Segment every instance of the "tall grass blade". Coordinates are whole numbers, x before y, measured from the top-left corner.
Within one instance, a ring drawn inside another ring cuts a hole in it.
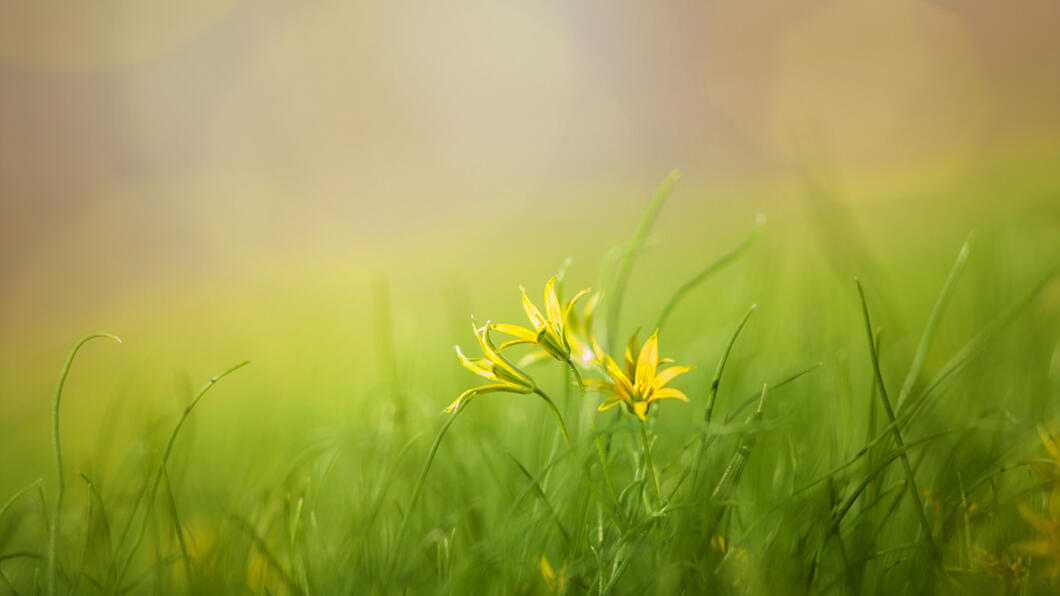
[[[50,526],[47,550],[47,591],[50,596],[54,596],[56,588],[56,544],[59,531],[62,501],[64,497],[65,485],[59,426],[59,411],[62,392],[74,358],[83,345],[94,339],[101,338],[109,338],[121,344],[121,339],[114,335],[105,333],[94,333],[82,337],[71,350],[61,371],[55,391],[52,406],[51,440],[54,454],[57,486]]]
[[[860,280],[855,277],[855,282],[861,302],[866,333],[871,359],[882,404],[891,424],[894,439],[901,453],[900,457],[902,462],[908,484],[907,489],[912,495],[918,519],[930,545],[932,554],[941,562],[941,553],[935,541],[934,535],[924,510],[914,472],[904,449],[905,445],[883,379],[875,346],[874,337],[866,299]]]
[[[950,296],[965,266],[975,232],[971,232],[968,236],[961,248],[933,308],[918,345],[908,372],[895,404],[895,409],[900,413],[919,375],[926,355]]]

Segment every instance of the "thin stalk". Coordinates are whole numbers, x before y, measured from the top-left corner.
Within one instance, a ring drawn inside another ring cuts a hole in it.
[[[125,574],[145,534],[148,522],[167,463],[179,432],[188,418],[191,412],[203,397],[218,381],[239,369],[248,365],[252,362],[247,360],[229,368],[212,377],[199,391],[186,407],[170,435],[165,446],[158,468],[155,473],[144,507],[144,512],[138,532],[117,574],[116,584],[120,587]]]
[[[567,446],[571,446],[571,441],[564,421],[561,413],[555,404],[540,388],[536,388],[534,392],[543,399],[556,419],[560,429],[563,439]]]
[[[656,328],[662,328],[672,311],[686,294],[708,279],[714,274],[741,257],[756,241],[765,223],[765,217],[759,214],[756,218],[754,227],[750,235],[737,247],[714,262],[676,290],[662,310],[657,321]]]
[[[862,286],[859,279],[855,278],[855,282],[861,301],[869,349],[881,400],[888,418],[893,426],[892,430],[907,479],[909,492],[911,492],[919,521],[931,547],[931,553],[941,562],[941,553],[935,541],[931,527],[924,511],[914,473],[905,449],[904,441],[882,377],[866,300]]]
[[[57,538],[59,530],[60,512],[65,490],[65,485],[59,428],[59,410],[62,393],[73,360],[77,353],[84,344],[93,339],[100,338],[109,338],[121,343],[121,339],[114,335],[105,333],[94,333],[85,336],[78,341],[71,350],[61,371],[54,395],[52,407],[52,418],[51,439],[55,460],[57,488],[49,532],[47,551],[47,591],[50,596],[54,596],[56,587],[56,576],[55,553]]]
[[[641,422],[640,427],[640,433],[642,441],[645,466],[652,481],[655,495],[655,511],[662,507],[662,501],[660,484],[654,467],[652,455],[651,443],[648,437],[646,427],[646,423]]]

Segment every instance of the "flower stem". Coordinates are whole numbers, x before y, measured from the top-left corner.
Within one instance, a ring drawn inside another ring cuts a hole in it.
[[[641,435],[643,446],[645,463],[647,470],[652,480],[655,496],[656,509],[662,506],[661,500],[661,491],[659,481],[654,468],[652,455],[651,444],[647,434],[646,423],[642,421],[640,427]]]

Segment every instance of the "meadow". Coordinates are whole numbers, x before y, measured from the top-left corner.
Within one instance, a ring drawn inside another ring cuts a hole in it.
[[[221,273],[193,289],[163,288],[146,309],[133,299],[113,304],[98,329],[50,329],[3,347],[0,498],[0,590],[16,594],[289,594],[392,593],[741,594],[1051,593],[1060,578],[1060,224],[1056,190],[1014,174],[926,196],[873,197],[855,202],[825,181],[734,189],[741,201],[669,178],[657,189],[625,189],[630,201],[613,201],[603,190],[573,202],[567,214],[502,214],[490,226],[452,224],[437,233],[462,240],[440,255],[428,236],[396,253],[274,259],[229,284]],[[95,336],[66,356],[81,335],[99,331],[122,337]],[[524,307],[520,284],[538,312]]]

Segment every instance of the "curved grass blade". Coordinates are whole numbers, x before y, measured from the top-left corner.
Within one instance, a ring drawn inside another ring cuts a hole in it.
[[[248,365],[252,362],[248,359],[213,376],[199,391],[186,407],[170,435],[168,439],[144,505],[144,511],[138,532],[126,556],[122,562],[116,577],[116,584],[120,586],[130,563],[134,557],[145,534],[148,522],[167,463],[179,432],[185,423],[191,412],[207,392],[220,380],[239,369]]]
[[[704,414],[704,425],[709,425],[713,413],[720,384],[720,380],[724,369],[733,347],[739,335],[757,306],[757,304],[752,304],[733,332],[716,366],[710,387],[707,405]]]
[[[663,308],[656,324],[656,328],[661,329],[672,311],[684,296],[716,273],[737,260],[755,243],[765,223],[765,217],[759,213],[755,220],[755,225],[751,233],[740,245],[711,264],[676,290]]]
[[[60,374],[54,395],[52,406],[52,416],[51,439],[55,460],[57,488],[49,532],[47,551],[47,591],[50,596],[54,596],[56,587],[55,549],[59,528],[61,509],[65,488],[65,484],[59,428],[59,410],[62,393],[70,368],[75,357],[82,346],[93,339],[102,338],[109,338],[121,344],[121,339],[114,335],[106,333],[94,333],[82,337],[70,351]]]
[[[38,478],[38,479],[12,495],[4,504],[0,509],[0,519],[2,519],[4,514],[23,496],[41,484],[43,479]]]

